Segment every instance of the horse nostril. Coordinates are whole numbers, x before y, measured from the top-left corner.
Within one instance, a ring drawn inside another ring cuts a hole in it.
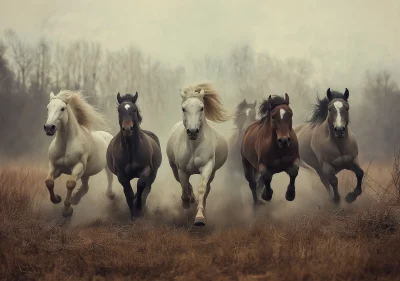
[[[44,125],[44,130],[46,130],[46,125]]]
[[[288,144],[291,140],[290,137],[288,137],[287,140]]]
[[[187,134],[190,134],[190,129],[187,129]]]
[[[196,133],[200,132],[199,131],[198,127],[197,129],[196,127]]]
[[[53,131],[55,129],[55,125],[52,125],[51,128]]]

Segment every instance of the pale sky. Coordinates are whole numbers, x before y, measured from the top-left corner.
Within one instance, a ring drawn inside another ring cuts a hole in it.
[[[123,48],[132,43],[146,52],[169,62],[185,66],[190,58],[197,58],[207,54],[219,56],[228,53],[233,46],[249,41],[257,51],[267,51],[272,55],[283,59],[289,57],[309,58],[313,61],[321,82],[335,84],[339,89],[363,78],[367,68],[374,70],[389,69],[396,78],[400,78],[400,0],[323,0],[229,1],[205,0],[199,1],[177,0],[130,0],[109,1],[99,0],[71,0],[67,1],[51,0],[0,0],[0,30],[11,28],[28,40],[34,40],[43,35],[54,41],[68,42],[71,40],[83,38],[100,42],[109,49]]]

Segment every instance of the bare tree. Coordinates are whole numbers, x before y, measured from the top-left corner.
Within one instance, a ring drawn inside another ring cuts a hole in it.
[[[18,37],[16,33],[11,29],[7,29],[5,32],[5,37],[11,51],[11,56],[18,70],[18,77],[20,78],[20,82],[22,86],[22,91],[26,94],[27,84],[27,80],[33,68],[33,51],[32,47]]]

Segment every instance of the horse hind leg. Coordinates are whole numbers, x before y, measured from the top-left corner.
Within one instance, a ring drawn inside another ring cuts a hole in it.
[[[82,197],[86,194],[87,194],[89,187],[88,183],[89,181],[89,177],[81,177],[82,185],[78,190],[78,191],[73,194],[71,198],[71,204],[73,205],[77,205],[80,201]]]
[[[107,187],[106,196],[111,200],[113,200],[115,198],[115,194],[112,189],[113,179],[113,174],[108,167],[107,165],[105,168],[105,170],[107,177]]]

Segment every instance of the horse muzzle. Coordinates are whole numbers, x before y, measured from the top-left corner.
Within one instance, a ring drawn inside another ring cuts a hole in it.
[[[193,129],[187,129],[187,132],[186,130],[189,139],[192,140],[196,140],[198,136],[199,130],[200,129],[197,128]]]
[[[342,126],[336,126],[338,127],[334,127],[334,134],[336,138],[344,138],[346,129],[346,127]]]
[[[56,130],[56,126],[52,124],[45,124],[44,126],[44,130],[46,134],[46,135],[51,136],[53,136],[55,134]]]
[[[289,147],[291,142],[290,137],[282,137],[278,139],[278,144],[280,148],[285,148]]]
[[[131,127],[122,127],[122,132],[124,136],[132,136],[133,132],[133,126]]]

